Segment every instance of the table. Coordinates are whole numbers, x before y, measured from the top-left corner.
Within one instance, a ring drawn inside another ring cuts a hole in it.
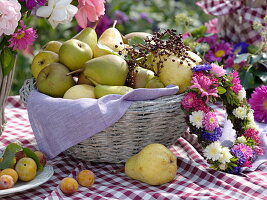
[[[111,200],[120,199],[124,200],[131,199],[137,200],[140,199],[148,200],[157,199],[164,200],[175,199],[195,200],[210,199],[234,199],[238,200],[257,199],[267,199],[267,163],[261,165],[258,170],[251,172],[239,176],[216,171],[208,168],[207,164],[201,155],[197,150],[198,147],[195,138],[186,133],[174,144],[170,148],[178,158],[178,169],[176,177],[172,182],[159,186],[149,186],[144,183],[129,179],[121,170],[124,164],[106,164],[92,163],[77,159],[62,153],[53,160],[47,161],[54,167],[54,175],[49,181],[36,188],[4,197],[0,198],[3,200],[39,199],[54,200],[64,199],[65,200],[72,199],[76,200],[81,199],[107,199]],[[8,104],[5,111],[7,122],[5,130],[0,138],[0,144],[2,148],[12,142],[19,142],[25,147],[32,148],[33,150],[38,149],[31,127],[28,120],[27,111],[20,101],[18,96],[10,96],[8,99]],[[95,173],[96,177],[95,183],[91,188],[79,187],[78,191],[72,195],[67,196],[62,193],[59,188],[59,184],[62,179],[69,176],[76,176],[78,172],[83,169],[90,169]]]

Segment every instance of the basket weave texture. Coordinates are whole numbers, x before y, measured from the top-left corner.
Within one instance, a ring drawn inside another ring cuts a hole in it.
[[[185,131],[187,126],[184,120],[184,114],[180,107],[180,102],[184,95],[172,95],[170,96],[165,96],[154,100],[142,101],[134,101],[122,118],[114,124],[103,131],[98,133],[97,134],[66,150],[66,153],[81,159],[89,161],[98,162],[118,163],[125,162],[130,157],[139,152],[145,146],[152,143],[160,143],[168,147],[174,143]],[[28,79],[24,84],[20,91],[21,100],[26,104],[29,93],[34,87],[34,79]]]

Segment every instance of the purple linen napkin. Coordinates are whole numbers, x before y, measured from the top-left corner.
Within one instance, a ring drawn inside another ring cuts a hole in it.
[[[120,119],[131,105],[132,101],[150,100],[165,96],[176,94],[178,91],[178,87],[171,85],[165,88],[151,89],[139,88],[141,89],[136,89],[124,95],[107,95],[99,99],[84,98],[82,99],[73,100],[58,98],[53,98],[34,90],[29,94],[27,105],[29,120],[33,130],[39,149],[47,155],[50,160],[55,157],[60,153],[71,147],[92,136],[112,125]]]

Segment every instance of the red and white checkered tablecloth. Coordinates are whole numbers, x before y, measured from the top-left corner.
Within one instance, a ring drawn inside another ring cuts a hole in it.
[[[159,186],[152,186],[130,179],[122,172],[116,172],[123,167],[123,164],[99,164],[83,161],[66,155],[62,153],[54,159],[48,162],[54,167],[54,175],[49,181],[36,188],[4,197],[0,198],[3,200],[42,199],[50,200],[69,199],[75,200],[82,199],[98,199],[96,200],[107,199],[111,200],[118,199],[124,200],[131,199],[137,200],[140,199],[148,200],[157,199],[161,200],[180,199],[188,200],[217,199],[234,199],[238,200],[263,199],[267,199],[267,163],[260,166],[258,170],[247,173],[243,176],[233,175],[215,171],[208,168],[206,162],[196,149],[196,142],[191,135],[185,134],[170,148],[178,158],[178,169],[176,177],[172,182]],[[23,146],[36,149],[37,145],[30,125],[28,120],[27,111],[21,104],[18,96],[8,97],[8,104],[5,111],[7,120],[7,124],[5,130],[0,138],[0,144],[2,148],[12,142],[20,142]],[[62,193],[59,188],[60,180],[68,176],[75,176],[79,170],[86,168],[92,170],[96,176],[95,184],[91,188],[79,187],[78,191],[72,195],[67,196]]]

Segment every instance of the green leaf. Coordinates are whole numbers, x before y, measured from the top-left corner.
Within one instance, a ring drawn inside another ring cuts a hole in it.
[[[100,49],[105,51],[106,52],[110,54],[116,55],[120,55],[119,54],[107,46],[103,44],[99,43],[97,43],[97,45]]]
[[[260,55],[252,55],[251,58],[251,64],[254,64],[261,60],[262,56]]]
[[[21,150],[23,148],[19,145],[14,143],[10,143],[12,144],[9,144],[6,148],[2,157],[3,157],[3,159],[1,163],[0,164],[0,169],[10,168],[12,167],[14,163],[14,159],[17,152]]]
[[[27,148],[23,148],[23,150],[26,155],[26,156],[31,158],[36,162],[38,170],[43,171],[43,167],[40,162],[39,158],[37,156],[31,149]]]
[[[255,75],[261,79],[263,83],[267,83],[267,72],[261,72],[257,71],[256,73],[255,71]]]
[[[128,44],[131,46],[141,44],[145,44],[145,42],[143,38],[137,37],[136,36],[128,40]]]
[[[247,61],[248,58],[250,54],[249,53],[246,53],[242,54],[236,55],[234,62],[234,63],[238,63],[237,64],[243,61]]]
[[[224,94],[226,91],[226,89],[220,86],[218,88],[218,93],[220,94]]]
[[[191,35],[196,38],[198,38],[203,37],[207,30],[207,27],[205,26],[201,26],[191,31]]]
[[[253,73],[245,71],[241,71],[239,74],[239,75],[241,82],[241,83],[245,89],[247,89],[254,88],[255,86],[255,80],[253,74]]]
[[[247,49],[249,53],[253,54],[257,52],[259,49],[257,46],[253,45],[249,45]]]
[[[14,53],[8,48],[4,48],[1,53],[0,56],[0,63],[2,68],[3,74],[4,76],[8,74],[14,66],[15,62],[15,53]]]

